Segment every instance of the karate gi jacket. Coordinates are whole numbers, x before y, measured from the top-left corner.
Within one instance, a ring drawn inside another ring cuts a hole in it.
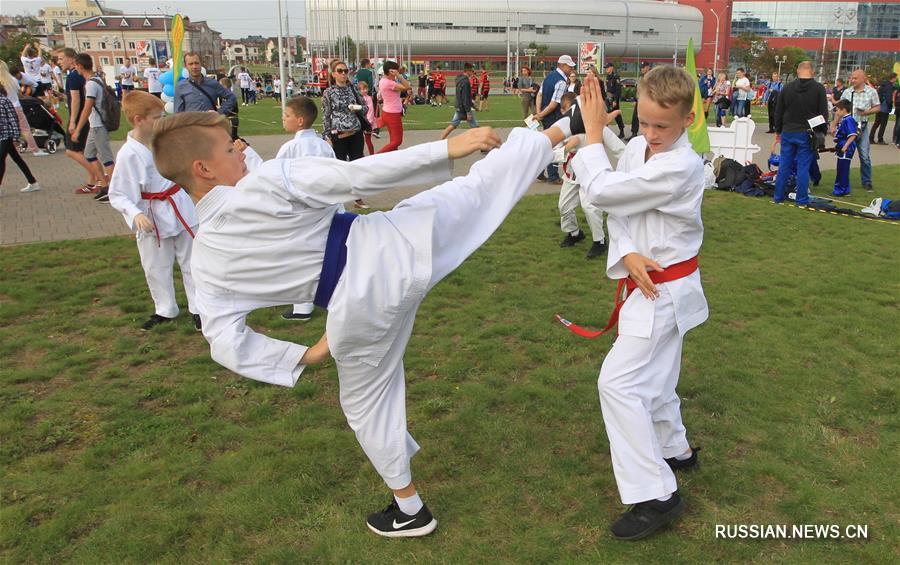
[[[196,287],[196,299],[213,360],[244,377],[282,386],[294,386],[305,366],[298,364],[308,347],[258,334],[245,325],[246,316],[255,309],[293,303],[313,302],[323,262],[325,245],[333,216],[346,201],[372,196],[381,191],[407,185],[433,184],[450,179],[452,171],[445,140],[349,162],[328,158],[275,159],[259,164],[255,153],[246,159],[251,171],[234,186],[215,186],[196,204],[200,223],[193,245],[192,271]],[[355,220],[348,241],[348,260],[345,278],[352,266],[369,278],[352,277],[353,285],[340,284],[329,305],[328,334],[332,355],[338,358],[354,348],[353,327],[342,328],[343,333],[333,334],[333,327],[342,317],[342,296],[364,296],[372,317],[382,317],[385,348],[390,344],[390,330],[395,326],[389,306],[403,300],[405,294],[417,289],[424,295],[424,282],[430,274],[431,226],[429,219],[393,227],[385,214],[374,213]],[[414,248],[417,261],[410,264],[401,248],[393,262],[382,262],[385,246]],[[371,349],[380,336],[369,334],[358,339]],[[373,351],[371,357],[376,364],[383,351]],[[354,238],[354,229],[366,236]]]
[[[160,238],[175,237],[185,230],[183,224],[178,220],[170,202],[164,200],[152,201],[142,199],[141,192],[161,193],[172,187],[175,183],[161,176],[155,166],[152,154],[149,148],[133,138],[130,132],[116,156],[116,165],[109,187],[109,201],[111,206],[121,213],[130,229],[135,230],[134,219],[140,212],[152,220],[156,227]],[[171,197],[185,221],[193,230],[198,222],[194,204],[189,195],[183,189]],[[152,205],[152,215],[150,211]]]
[[[703,233],[701,214],[704,181],[702,160],[694,151],[685,132],[668,151],[654,155],[644,163],[647,144],[643,135],[628,142],[614,172],[603,144],[593,144],[580,149],[572,161],[572,166],[591,203],[607,212],[610,241],[606,275],[615,280],[629,275],[622,259],[628,254],[635,252],[654,260],[663,268],[697,256],[702,243]],[[672,296],[677,327],[681,335],[708,319],[708,309],[698,270],[687,277],[665,283]],[[656,313],[655,304],[637,291],[632,293],[620,311],[618,334],[646,338],[650,338]]]

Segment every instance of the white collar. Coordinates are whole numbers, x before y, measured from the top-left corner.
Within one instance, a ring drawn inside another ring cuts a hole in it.
[[[309,129],[300,130],[295,133],[295,139],[300,139],[303,137],[318,137],[318,135],[314,129],[308,128]]]

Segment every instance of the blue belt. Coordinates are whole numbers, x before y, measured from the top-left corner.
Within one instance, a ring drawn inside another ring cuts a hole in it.
[[[351,213],[336,213],[333,217],[327,238],[322,268],[316,293],[314,299],[314,305],[327,309],[330,300],[346,264],[347,254],[346,242],[352,223],[359,215]]]

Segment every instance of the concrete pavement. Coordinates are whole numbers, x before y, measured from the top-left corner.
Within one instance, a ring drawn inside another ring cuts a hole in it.
[[[130,232],[119,213],[106,204],[93,201],[92,195],[76,195],[73,190],[85,181],[85,172],[61,151],[48,157],[35,157],[28,153],[23,156],[43,188],[40,192],[21,194],[18,189],[26,185],[26,180],[13,162],[8,159],[0,197],[0,245],[13,245],[44,241],[87,239],[115,235],[124,235]],[[418,186],[413,188],[392,190],[367,200],[374,208],[389,208],[407,197],[429,187]],[[264,158],[273,158],[281,144],[290,138],[286,134],[278,136],[253,136],[246,138]],[[900,152],[893,146],[872,145],[872,165],[887,164],[900,165]],[[763,149],[755,156],[755,162],[765,170],[768,151],[772,144],[773,135],[765,133],[758,128],[753,141]],[[435,140],[441,132],[434,130],[404,132],[404,147]],[[473,163],[481,158],[480,153],[454,163],[454,174],[464,175]],[[558,193],[559,186],[535,181],[528,194]],[[835,159],[826,154],[820,161],[821,169],[835,169]],[[509,134],[510,128],[497,129],[504,138]],[[384,139],[375,140],[376,149],[386,142],[386,131]],[[113,150],[117,151],[123,142],[113,142]],[[858,160],[854,160],[854,169],[858,168]],[[874,183],[879,188],[877,174]]]

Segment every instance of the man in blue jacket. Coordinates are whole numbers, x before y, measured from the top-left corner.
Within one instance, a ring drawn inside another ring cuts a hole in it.
[[[575,70],[576,64],[569,55],[562,55],[558,60],[556,70],[548,75],[544,80],[537,95],[537,103],[538,113],[534,115],[534,119],[540,121],[546,131],[558,120],[562,117],[560,106],[561,99],[566,90],[569,74]],[[552,183],[562,183],[557,164],[550,164],[546,171],[546,180]]]
[[[189,74],[188,80],[176,82],[174,107],[176,113],[191,111],[207,111],[212,110],[229,117],[235,114],[237,109],[236,98],[231,91],[220,84],[214,77],[203,77],[201,56],[195,52],[189,52],[184,55],[184,64]]]

